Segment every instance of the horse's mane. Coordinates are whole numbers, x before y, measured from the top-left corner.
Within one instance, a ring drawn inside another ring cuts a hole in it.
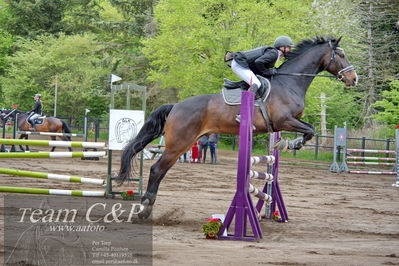
[[[336,38],[328,37],[316,36],[315,38],[302,40],[302,41],[295,45],[295,47],[287,56],[286,60],[280,67],[288,63],[301,55],[310,49],[318,45],[326,43],[330,41],[334,41],[335,39]]]

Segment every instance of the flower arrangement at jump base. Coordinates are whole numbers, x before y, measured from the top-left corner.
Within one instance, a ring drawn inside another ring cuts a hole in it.
[[[202,225],[202,230],[207,239],[213,239],[217,238],[218,232],[219,234],[220,229],[223,225],[223,224],[220,219],[216,218],[209,218],[207,223]]]
[[[273,220],[277,220],[280,219],[279,212],[277,209],[276,211],[272,213],[272,218]]]
[[[132,190],[128,190],[130,191],[122,192],[121,195],[123,200],[134,200],[134,191]]]

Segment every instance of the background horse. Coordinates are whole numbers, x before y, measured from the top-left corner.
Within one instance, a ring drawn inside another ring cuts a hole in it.
[[[65,133],[71,133],[71,131],[67,124],[64,121],[54,117],[45,117],[42,125],[36,124],[36,132],[44,132]],[[15,121],[16,116],[18,113],[17,127],[19,131],[31,131],[32,126],[27,120],[29,113],[24,112],[17,110],[1,110],[0,118],[2,119],[10,117]],[[59,136],[59,138],[65,141],[71,141],[71,137],[67,136]],[[28,139],[28,134],[21,134],[19,139]],[[56,136],[50,136],[51,140],[56,140]],[[26,150],[30,150],[28,146],[26,146]],[[54,151],[56,147],[53,147],[51,151]],[[25,149],[20,145],[21,150]],[[71,148],[68,149],[71,151]]]
[[[214,133],[239,135],[239,125],[235,120],[236,115],[240,113],[240,106],[225,104],[221,93],[195,96],[173,105],[163,105],[152,113],[136,137],[129,142],[123,151],[121,165],[118,178],[122,182],[128,177],[132,169],[131,161],[147,144],[164,133],[166,146],[162,155],[159,159],[151,168],[146,192],[141,201],[145,209],[139,214],[141,219],[145,219],[151,214],[161,180],[182,154],[187,151],[200,136]],[[299,149],[314,136],[315,131],[312,125],[301,120],[305,105],[305,94],[316,74],[325,70],[332,74],[347,86],[354,86],[357,82],[357,74],[345,57],[343,49],[338,47],[341,38],[337,39],[319,37],[309,40],[305,40],[298,44],[288,57],[286,62],[278,68],[278,74],[271,79],[271,92],[265,103],[270,116],[272,131],[287,131],[303,133],[303,137],[289,146],[294,149]],[[254,112],[255,134],[267,133],[267,127],[258,106]]]

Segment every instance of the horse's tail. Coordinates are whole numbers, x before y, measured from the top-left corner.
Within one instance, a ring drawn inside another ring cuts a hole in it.
[[[169,104],[167,105],[163,105],[156,109],[149,117],[135,138],[130,141],[125,147],[122,154],[120,170],[117,179],[121,182],[125,181],[128,177],[132,169],[132,160],[139,152],[143,150],[148,143],[160,136],[163,132],[167,116],[168,116],[173,107],[173,104]]]
[[[72,133],[69,127],[66,123],[65,121],[61,120],[62,124],[62,128],[64,133]],[[70,141],[71,141],[71,137],[70,136],[66,136],[66,138]]]

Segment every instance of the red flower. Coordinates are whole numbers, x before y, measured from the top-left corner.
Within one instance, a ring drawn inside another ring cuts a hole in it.
[[[396,128],[399,129],[399,125],[397,125]]]
[[[19,105],[15,104],[11,106],[13,109],[17,109],[19,107],[17,106]]]
[[[135,193],[131,190],[130,190],[126,192],[128,193],[127,194],[130,196],[131,196]]]
[[[272,215],[277,217],[279,215],[279,211],[277,210],[273,213],[274,214]]]
[[[221,220],[218,218],[209,218],[206,220],[211,221],[216,221],[217,222]]]

